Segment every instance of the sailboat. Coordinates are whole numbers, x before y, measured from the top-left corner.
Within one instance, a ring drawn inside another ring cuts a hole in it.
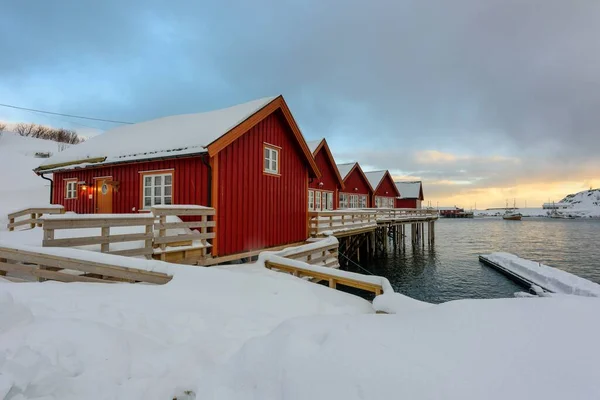
[[[502,218],[505,220],[516,220],[520,221],[522,218],[522,214],[517,212],[516,211],[516,200],[514,200],[513,210],[509,209],[508,208],[508,202],[507,200],[506,210]]]

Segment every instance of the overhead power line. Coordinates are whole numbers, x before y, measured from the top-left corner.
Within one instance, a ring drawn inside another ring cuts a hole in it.
[[[106,122],[122,124],[135,124],[132,122],[121,121],[98,118],[79,116],[70,114],[66,114],[53,112],[41,110],[33,109],[0,103],[0,106],[10,108],[28,111],[47,114],[62,116],[81,119],[89,120]]]

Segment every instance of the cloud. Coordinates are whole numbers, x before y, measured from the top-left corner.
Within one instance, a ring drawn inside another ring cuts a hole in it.
[[[459,0],[449,1],[389,0],[370,2],[356,0],[285,2],[272,0],[207,2],[146,0],[85,2],[66,0],[43,2],[26,0],[4,4],[0,19],[0,65],[2,101],[22,105],[114,119],[138,121],[166,115],[208,110],[282,92],[307,138],[327,137],[340,161],[358,160],[374,168],[388,168],[396,174],[416,176],[431,182],[469,182],[470,186],[493,188],[553,181],[593,181],[598,163],[600,112],[600,42],[594,39],[599,35],[600,2],[552,0]],[[20,121],[26,116],[0,110],[0,117]],[[97,123],[92,126],[107,129],[113,125]]]

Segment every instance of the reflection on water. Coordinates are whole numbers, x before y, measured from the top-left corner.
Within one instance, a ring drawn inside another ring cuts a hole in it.
[[[507,252],[556,267],[596,282],[600,284],[600,220],[563,220],[526,218],[520,222],[491,219],[442,219],[436,223],[436,242],[433,248],[413,248],[409,243],[396,249],[390,246],[388,257],[361,264],[375,274],[386,276],[397,291],[421,300],[437,303],[456,299],[513,297],[513,293],[523,289],[502,275],[478,262],[478,255],[499,251]]]

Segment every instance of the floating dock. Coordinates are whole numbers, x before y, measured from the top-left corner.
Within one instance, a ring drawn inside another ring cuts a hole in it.
[[[480,255],[479,260],[484,264],[493,268],[502,273],[514,281],[529,289],[540,296],[544,293],[565,294],[592,297],[600,297],[600,285],[571,273],[536,262],[520,258],[518,256],[508,253],[493,253],[488,255]]]

